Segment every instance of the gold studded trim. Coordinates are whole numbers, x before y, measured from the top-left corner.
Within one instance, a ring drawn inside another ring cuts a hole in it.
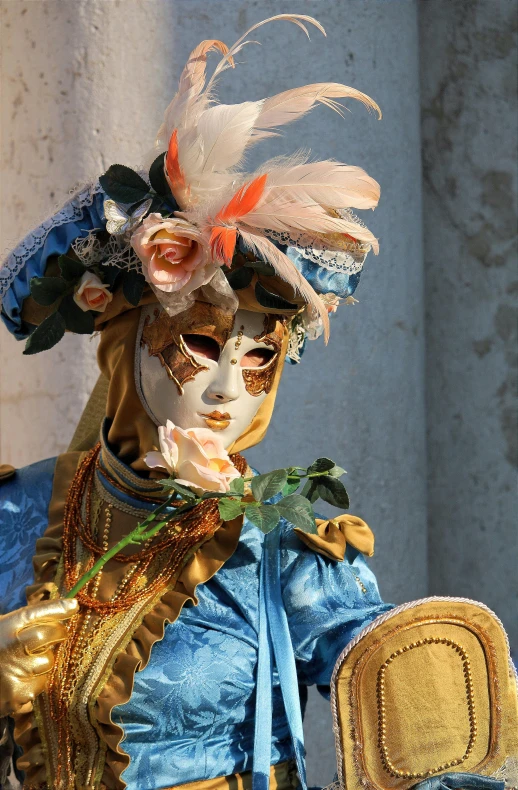
[[[361,727],[361,718],[359,702],[359,684],[361,675],[369,657],[384,643],[399,633],[406,631],[418,625],[433,625],[446,624],[455,625],[467,628],[476,634],[482,643],[489,666],[489,676],[494,678],[494,685],[489,689],[490,701],[491,719],[493,723],[490,733],[490,743],[487,755],[477,766],[478,773],[496,753],[501,723],[501,709],[499,703],[499,692],[496,669],[494,662],[494,650],[485,632],[475,624],[464,618],[449,614],[436,618],[418,617],[403,626],[399,626],[384,634],[383,638],[366,650],[356,663],[350,681],[350,697],[352,701],[350,726],[352,739],[354,743],[353,756],[357,776],[365,777],[362,782],[366,790],[379,790],[378,785],[365,779],[369,776],[368,767],[365,763],[365,755]],[[407,780],[412,779],[413,774],[391,774],[395,777]],[[438,769],[431,769],[424,776],[435,774]]]
[[[407,790],[415,783],[414,779],[403,777],[387,777],[387,783],[381,785],[370,774],[365,765],[366,745],[363,741],[359,691],[359,679],[364,666],[376,650],[388,639],[417,625],[448,624],[462,627],[478,638],[486,660],[490,725],[486,754],[471,770],[483,773],[490,773],[500,766],[508,753],[514,754],[515,739],[510,736],[510,731],[515,732],[518,721],[516,708],[517,702],[515,684],[518,680],[510,656],[509,641],[503,625],[495,613],[484,604],[465,598],[432,596],[403,604],[379,616],[352,639],[339,656],[331,677],[331,709],[337,759],[338,784],[356,790],[383,790],[392,789]],[[347,693],[344,687],[344,705],[339,705],[338,686],[346,679]],[[393,626],[389,633],[385,630],[393,624]],[[371,744],[376,751],[378,744]],[[343,670],[348,665],[344,677]]]
[[[436,773],[442,772],[462,764],[472,753],[477,736],[477,725],[474,695],[470,661],[466,651],[462,646],[450,639],[437,637],[428,637],[406,645],[391,654],[378,671],[377,680],[378,734],[378,747],[384,768],[393,777],[409,779],[421,779]],[[470,734],[468,743],[465,753],[460,757],[421,772],[402,771],[396,768],[390,759],[386,742],[385,675],[390,665],[401,655],[420,647],[433,644],[442,644],[451,648],[459,655],[463,665],[463,671],[466,688]]]

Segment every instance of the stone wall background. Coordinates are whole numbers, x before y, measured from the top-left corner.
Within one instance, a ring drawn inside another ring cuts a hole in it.
[[[262,47],[248,47],[236,74],[228,71],[221,82],[220,99],[233,102],[262,97],[307,82],[334,80],[353,85],[374,97],[385,112],[381,123],[353,101],[344,121],[322,107],[290,129],[286,137],[263,145],[251,163],[304,145],[317,157],[332,156],[364,167],[382,184],[382,201],[367,221],[381,241],[381,256],[369,260],[357,293],[360,304],[343,308],[333,322],[331,344],[313,343],[300,366],[286,369],[268,439],[247,455],[260,469],[309,460],[326,452],[346,466],[353,511],[367,520],[377,535],[377,553],[373,562],[384,597],[397,603],[435,593],[468,596],[486,602],[501,616],[517,647],[516,427],[516,141],[516,0],[504,0],[225,0],[1,0],[1,181],[0,250],[6,250],[65,199],[71,186],[95,177],[114,161],[138,166],[151,144],[188,53],[203,38],[221,38],[231,44],[253,22],[280,12],[314,14],[326,27],[328,39],[315,32],[308,43],[301,31],[281,22],[262,29]],[[41,357],[22,357],[22,345],[0,331],[0,459],[20,466],[65,450],[96,376],[95,341],[71,336]],[[327,703],[311,690],[307,721],[309,780],[315,784],[331,781],[336,765]]]

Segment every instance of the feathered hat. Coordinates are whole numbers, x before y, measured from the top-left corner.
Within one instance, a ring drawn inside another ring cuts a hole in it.
[[[343,300],[351,302],[368,250],[378,251],[378,241],[351,210],[374,208],[379,200],[379,185],[361,168],[330,160],[312,162],[305,153],[272,159],[251,174],[241,168],[250,148],[321,104],[341,114],[340,98],[355,98],[382,117],[378,105],[365,94],[339,83],[317,83],[289,90],[263,100],[227,105],[216,102],[214,85],[224,71],[236,66],[235,57],[250,41],[246,36],[270,21],[285,20],[298,25],[309,37],[308,24],[325,34],[323,27],[311,16],[281,14],[254,25],[230,48],[218,40],[204,40],[193,50],[181,75],[178,91],[165,113],[148,173],[117,164],[111,166],[98,182],[76,194],[65,207],[31,234],[13,251],[0,271],[0,296],[3,300],[2,318],[17,337],[29,337],[25,353],[35,353],[55,345],[66,330],[91,334],[116,310],[132,308],[153,295],[171,316],[183,311],[199,298],[233,312],[254,300],[257,309],[292,315],[289,357],[297,362],[306,339],[329,334],[329,316]],[[206,73],[207,57],[213,51],[222,56],[208,82]]]

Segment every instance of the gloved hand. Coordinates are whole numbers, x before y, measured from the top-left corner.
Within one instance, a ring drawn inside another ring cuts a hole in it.
[[[0,717],[16,713],[29,712],[32,708],[32,701],[44,690],[46,683],[46,676],[52,667],[54,661],[53,646],[67,638],[67,629],[63,622],[77,613],[79,605],[75,599],[56,599],[24,607],[4,615],[0,615]]]

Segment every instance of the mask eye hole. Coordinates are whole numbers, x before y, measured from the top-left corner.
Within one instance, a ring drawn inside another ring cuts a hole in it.
[[[220,356],[220,348],[217,342],[212,338],[208,336],[195,334],[183,334],[182,338],[187,348],[191,353],[201,357],[215,361],[218,361]]]
[[[260,347],[256,347],[243,356],[241,360],[241,367],[250,368],[256,368],[265,366],[274,357],[276,352],[270,349]]]

